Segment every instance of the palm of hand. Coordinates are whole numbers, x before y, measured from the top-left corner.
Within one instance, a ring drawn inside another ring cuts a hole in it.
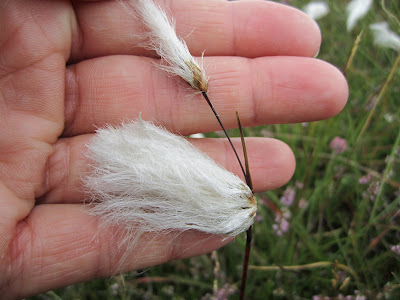
[[[61,2],[12,1],[0,3],[0,98],[0,270],[0,293],[12,297],[21,297],[72,283],[110,274],[119,257],[112,250],[119,237],[106,232],[93,239],[99,226],[82,203],[85,199],[79,181],[86,171],[85,146],[97,126],[134,118],[141,112],[144,118],[157,120],[171,130],[186,134],[202,131],[219,130],[218,126],[204,100],[188,98],[175,81],[149,63],[148,53],[135,47],[135,34],[140,26],[114,2]],[[177,13],[177,28],[186,36],[197,28],[188,38],[189,47],[195,55],[200,55],[205,47],[212,58],[205,58],[205,66],[211,77],[209,93],[226,126],[235,126],[234,111],[239,108],[245,125],[259,125],[268,122],[296,122],[326,118],[340,111],[347,99],[347,87],[339,72],[327,64],[306,57],[315,55],[319,45],[319,33],[313,22],[294,10],[271,3],[257,2],[232,3],[217,1],[204,4],[184,0],[174,3],[181,8]],[[172,259],[204,253],[221,246],[228,241],[196,232],[188,232],[178,236],[172,246],[167,236],[146,236],[139,241],[148,245],[145,252],[137,248],[122,271],[154,265]],[[250,163],[253,167],[254,188],[261,191],[282,185],[290,178],[294,167],[293,155],[283,143],[270,139],[249,139]],[[239,169],[225,140],[193,141],[196,145],[229,169],[239,174]],[[282,23],[277,16],[286,14],[288,22]],[[190,247],[191,241],[196,242],[196,247]],[[191,20],[190,25],[184,25],[186,20]],[[303,39],[294,38],[303,34]]]

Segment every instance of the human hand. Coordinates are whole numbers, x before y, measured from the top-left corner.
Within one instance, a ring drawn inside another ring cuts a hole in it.
[[[136,46],[140,25],[115,1],[44,1],[14,0],[0,3],[0,270],[0,295],[6,298],[18,298],[97,277],[105,277],[113,273],[121,255],[114,251],[119,237],[111,232],[98,232],[99,225],[83,203],[87,196],[82,192],[81,178],[88,170],[88,162],[85,157],[86,145],[97,127],[137,118],[140,111],[143,118],[163,124],[167,129],[185,135],[197,132],[219,130],[218,123],[201,96],[188,96],[189,92],[176,83],[178,79],[169,77],[149,62],[154,60],[152,54]],[[323,119],[333,116],[343,108],[347,98],[347,85],[339,71],[328,64],[313,58],[320,46],[320,33],[314,22],[298,11],[272,2],[256,1],[231,2],[216,0],[203,1],[171,0],[171,11],[176,19],[178,35],[186,38],[191,54],[200,56],[205,48],[204,66],[209,77],[209,96],[226,127],[236,127],[235,110],[239,111],[243,125],[250,126],[272,123],[302,122]],[[133,251],[120,271],[124,272],[165,262],[169,260],[198,255],[220,247],[230,240],[197,232],[186,232],[179,235],[165,235],[147,234],[141,237]],[[295,165],[293,154],[285,144],[273,139],[248,138],[247,144],[255,191],[261,191],[279,187],[290,179]],[[240,174],[240,169],[225,139],[200,139],[192,142],[232,172]]]

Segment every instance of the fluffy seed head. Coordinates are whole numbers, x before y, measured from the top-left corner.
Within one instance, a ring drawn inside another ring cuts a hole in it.
[[[167,15],[160,6],[156,4],[151,0],[129,0],[127,1],[119,0],[128,10],[131,14],[141,20],[146,30],[146,34],[148,38],[149,42],[148,48],[155,51],[163,59],[167,62],[167,65],[161,67],[165,70],[173,75],[177,75],[184,79],[191,87],[202,92],[207,92],[208,86],[208,81],[204,70],[202,66],[198,64],[194,58],[190,53],[185,41],[179,38],[176,34],[173,22],[169,20]]]
[[[328,4],[324,1],[312,1],[305,5],[302,9],[308,16],[315,20],[317,20],[329,14],[330,9],[329,8]]]
[[[347,5],[346,10],[348,16],[347,21],[347,31],[351,31],[359,20],[365,16],[370,9],[373,3],[373,0],[353,0]]]
[[[256,212],[256,201],[249,187],[236,176],[219,166],[210,158],[189,143],[185,138],[173,134],[164,129],[139,119],[140,120],[116,127],[100,128],[88,146],[88,156],[93,163],[91,172],[85,179],[85,184],[93,199],[91,212],[100,217],[105,224],[121,226],[128,231],[134,230],[142,232],[157,231],[182,231],[194,229],[213,234],[234,235],[244,231],[253,223]]]
[[[400,36],[398,35],[389,28],[389,24],[386,22],[379,22],[370,25],[370,29],[372,30],[374,37],[374,43],[379,46],[389,48],[391,48],[395,50],[400,51]]]

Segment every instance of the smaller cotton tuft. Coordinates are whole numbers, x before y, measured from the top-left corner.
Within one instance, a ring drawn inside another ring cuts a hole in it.
[[[391,31],[387,22],[378,22],[380,23],[375,23],[371,25],[370,26],[371,31],[372,30],[374,38],[374,43],[378,46],[394,49],[395,50],[400,51],[400,37],[395,32]]]
[[[173,21],[169,19],[164,10],[157,4],[150,0],[119,0],[129,11],[133,15],[141,20],[147,30],[147,34],[149,41],[148,48],[155,51],[160,57],[166,61],[168,65],[163,66],[163,69],[171,74],[179,76],[183,79],[193,88],[202,92],[207,92],[208,88],[208,80],[206,76],[204,68],[198,63],[190,53],[185,41],[179,38],[176,33]]]
[[[328,5],[326,2],[322,1],[312,1],[303,7],[302,10],[310,17],[315,20],[317,20],[329,14],[330,10]]]
[[[251,190],[241,179],[219,166],[210,158],[193,146],[186,139],[140,119],[117,127],[110,126],[98,130],[88,146],[88,156],[92,162],[91,172],[85,179],[85,185],[92,198],[91,213],[100,218],[105,225],[118,226],[128,232],[165,232],[176,231],[180,232],[193,229],[208,233],[224,235],[236,235],[248,229],[253,223],[256,212],[256,202]]]
[[[373,0],[352,0],[348,5],[346,9],[348,17],[347,20],[347,30],[350,31],[354,28],[356,24],[361,18],[365,16],[372,6]]]

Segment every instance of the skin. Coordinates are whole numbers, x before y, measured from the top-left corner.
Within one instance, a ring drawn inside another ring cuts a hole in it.
[[[139,47],[137,35],[141,33],[141,26],[116,1],[32,1],[0,1],[0,271],[0,294],[4,299],[20,298],[67,285],[113,274],[124,249],[114,251],[120,239],[112,230],[99,230],[99,222],[90,215],[82,202],[88,197],[82,191],[81,178],[88,170],[84,149],[96,127],[136,118],[141,111],[143,118],[164,125],[167,129],[184,135],[221,129],[204,100],[178,79],[169,77],[150,62],[157,61],[154,55]],[[235,110],[239,111],[243,126],[322,120],[337,114],[345,105],[348,94],[346,81],[335,67],[314,58],[319,49],[321,38],[317,25],[302,13],[289,7],[263,1],[171,0],[167,3],[175,17],[178,35],[185,37],[192,54],[201,55],[205,48],[204,66],[210,78],[208,94],[226,127],[236,127]],[[149,234],[139,237],[137,247],[130,248],[121,272],[142,268],[172,260],[206,253],[225,245],[229,240],[196,232],[163,235]],[[295,163],[294,156],[288,146],[277,140],[265,138],[250,138],[247,143],[255,191],[262,191],[278,187],[286,183],[293,174]],[[241,173],[225,139],[193,140],[195,145],[233,172]]]

